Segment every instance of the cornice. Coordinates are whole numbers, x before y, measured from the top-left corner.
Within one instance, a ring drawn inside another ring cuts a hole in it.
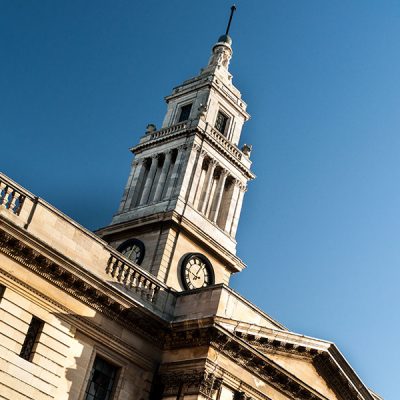
[[[357,388],[354,384],[337,364],[334,358],[330,352],[325,352],[313,358],[313,363],[318,372],[328,385],[338,396],[344,400],[365,399],[374,400],[374,398],[369,391],[361,382],[358,382]]]
[[[237,365],[241,366],[293,400],[328,400],[326,397],[319,393],[302,381],[271,360],[241,339],[219,326],[212,325],[196,328],[198,329],[175,331],[172,327],[172,331],[166,334],[165,339],[165,349],[174,349],[187,347],[210,346],[233,361]]]
[[[239,272],[243,270],[246,266],[242,260],[234,254],[228,251],[219,243],[208,235],[200,228],[190,220],[174,211],[173,214],[173,219],[175,223],[177,228],[181,229],[201,240],[202,244],[210,251],[218,256],[230,261],[231,265],[227,267],[233,272]]]
[[[103,238],[107,238],[109,235],[121,232],[126,233],[130,229],[135,230],[161,223],[168,224],[175,229],[181,229],[200,240],[204,246],[218,257],[230,262],[229,269],[233,272],[241,272],[246,266],[242,260],[234,254],[226,250],[223,246],[208,235],[200,228],[189,220],[174,210],[171,210],[129,220],[102,228],[101,228],[95,232]]]
[[[289,331],[283,332],[265,328],[263,333],[256,334],[238,331],[234,332],[235,336],[239,337],[254,348],[262,352],[290,355],[292,357],[306,359],[310,360],[314,365],[317,371],[335,393],[341,398],[345,400],[364,399],[373,400],[371,393],[363,384],[343,358],[340,353],[332,343],[302,336]],[[218,318],[221,323],[223,319]],[[269,329],[270,333],[266,333]]]
[[[141,307],[130,299],[124,298],[110,286],[85,274],[77,268],[71,269],[71,265],[55,262],[53,257],[48,255],[49,251],[29,243],[29,240],[23,241],[0,227],[0,251],[23,266],[45,279],[71,296],[75,298],[134,332],[153,342],[156,346],[160,346],[160,341],[164,335],[166,323],[154,314],[150,314],[145,307]]]
[[[133,154],[138,154],[141,152],[150,148],[158,146],[160,144],[170,142],[180,137],[188,137],[196,133],[197,129],[196,127],[188,127],[185,123],[182,129],[168,131],[174,127],[160,129],[160,130],[152,134],[153,136],[166,130],[166,134],[163,134],[158,137],[152,139],[149,136],[148,140],[145,136],[138,145],[134,146],[129,149]]]
[[[143,142],[129,149],[133,154],[138,154],[143,151],[157,146],[161,144],[171,142],[171,141],[181,137],[188,137],[198,135],[212,145],[220,154],[226,158],[242,172],[247,179],[251,180],[255,178],[255,176],[252,171],[248,168],[236,157],[222,145],[210,134],[205,130],[202,129],[197,126],[193,127],[186,127],[186,124],[185,127],[181,129],[159,137],[155,139],[143,141]],[[245,157],[239,149],[234,150]],[[165,128],[163,129],[167,130],[170,128]]]

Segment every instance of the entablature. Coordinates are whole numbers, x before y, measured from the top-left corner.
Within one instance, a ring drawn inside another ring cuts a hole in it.
[[[130,148],[131,152],[137,155],[146,150],[158,147],[162,144],[170,142],[182,137],[188,137],[196,135],[206,140],[211,144],[224,156],[237,167],[238,167],[247,179],[255,179],[254,173],[250,170],[251,162],[249,158],[236,146],[228,140],[214,128],[208,124],[201,124],[192,127],[188,121],[184,123],[180,123],[151,133],[143,137],[138,145]]]

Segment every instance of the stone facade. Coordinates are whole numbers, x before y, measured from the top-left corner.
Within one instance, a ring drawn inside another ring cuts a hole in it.
[[[236,256],[236,232],[247,182],[253,178],[249,157],[252,146],[237,147],[244,122],[249,118],[239,92],[233,85],[228,66],[232,51],[230,38],[223,35],[213,48],[209,63],[198,76],[177,87],[166,99],[168,106],[162,129],[150,124],[139,144],[131,149],[135,156],[120,206],[110,225],[95,233],[87,230],[1,173],[0,183],[0,397],[7,399],[43,399],[226,400],[279,400],[283,399],[314,400],[377,400],[381,399],[365,386],[333,343],[293,333],[228,287],[230,275],[243,269],[245,264]],[[187,291],[185,279],[191,279],[195,288]]]

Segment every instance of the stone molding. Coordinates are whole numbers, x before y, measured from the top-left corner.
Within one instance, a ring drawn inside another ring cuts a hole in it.
[[[312,360],[314,356],[322,353],[322,350],[318,350],[308,347],[291,343],[285,342],[275,339],[267,338],[269,337],[258,336],[241,332],[235,332],[235,336],[236,336],[247,342],[248,344],[262,352],[267,351],[272,353],[285,354],[289,354],[295,358]]]
[[[217,132],[213,132],[211,133],[198,127],[188,128],[186,127],[178,130],[167,131],[170,128],[165,128],[168,133],[161,136],[155,136],[155,138],[149,141],[144,142],[130,149],[132,153],[136,154],[142,151],[153,147],[157,147],[160,143],[168,142],[179,137],[187,137],[192,134],[199,134],[209,141],[214,147],[218,151],[243,172],[246,177],[250,180],[255,178],[255,176],[241,161],[242,157],[238,156],[243,154],[239,149]]]
[[[212,394],[220,388],[222,381],[214,375],[214,374],[204,370],[200,371],[196,370],[192,370],[184,373],[178,372],[173,372],[161,374],[159,378],[164,387],[164,396],[169,395],[174,396],[183,393],[186,395],[193,395],[200,394],[204,396],[208,399],[212,399]]]
[[[73,297],[79,300],[98,311],[106,315],[107,317],[120,323],[131,330],[150,340],[159,346],[164,334],[165,328],[158,322],[156,318],[147,318],[137,309],[123,305],[112,297],[102,289],[88,282],[75,273],[70,271],[59,264],[53,261],[28,245],[0,228],[0,251],[38,275],[60,288]]]
[[[211,346],[237,364],[248,370],[291,399],[302,400],[327,400],[327,398],[314,390],[305,383],[295,377],[272,361],[268,359],[249,346],[244,346],[240,343],[240,339],[225,333],[215,326],[211,326],[204,328],[198,328],[190,330],[174,331],[167,333],[165,339],[165,348],[170,349],[175,349],[185,347]]]
[[[208,359],[203,359],[201,363],[203,369],[200,372],[199,367],[189,366],[187,361],[183,361],[164,363],[161,366],[161,372],[156,379],[160,381],[168,379],[168,377],[178,375],[184,375],[189,371],[193,371],[199,375],[202,371],[214,376],[213,390],[218,391],[223,386],[227,387],[237,395],[243,394],[245,400],[253,400],[257,399],[264,400],[272,400],[271,398],[254,387],[241,380],[241,377],[234,375],[226,369],[222,367],[215,362],[211,361]]]
[[[361,398],[357,390],[352,386],[343,372],[336,367],[334,362],[327,352],[319,355],[314,358],[313,363],[317,371],[320,375],[327,383],[334,392],[339,397],[344,400],[348,400],[361,399]],[[372,395],[370,398],[373,399]]]

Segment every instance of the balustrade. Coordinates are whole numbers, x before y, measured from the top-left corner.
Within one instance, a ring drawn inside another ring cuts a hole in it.
[[[4,181],[0,175],[0,204],[13,213],[19,215],[23,205],[26,196],[19,192],[18,189],[9,183]]]
[[[222,135],[215,129],[213,127],[209,126],[209,130],[207,132],[210,136],[226,150],[239,160],[243,159],[242,158],[242,152],[233,144]]]
[[[161,129],[151,134],[150,138],[151,140],[160,138],[170,134],[171,133],[179,131],[185,129],[187,126],[187,122],[182,122],[166,128]]]
[[[161,287],[155,280],[146,275],[140,270],[135,268],[133,264],[128,264],[126,261],[114,254],[111,254],[106,269],[106,273],[112,277],[116,281],[123,285],[129,291],[135,292],[148,301],[152,303],[156,303],[157,297]]]

